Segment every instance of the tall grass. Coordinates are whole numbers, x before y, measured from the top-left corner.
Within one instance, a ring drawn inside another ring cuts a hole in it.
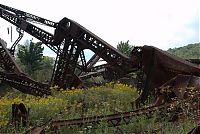
[[[133,110],[131,103],[138,97],[138,93],[136,89],[132,87],[118,83],[117,84],[109,83],[104,86],[95,87],[85,90],[80,89],[66,90],[60,90],[58,91],[56,86],[52,88],[53,96],[37,97],[25,94],[18,91],[12,91],[0,98],[0,133],[22,133],[30,127],[42,124],[49,120],[51,117],[53,120],[62,119],[70,119],[86,117],[91,116],[106,115],[120,112],[124,112]],[[189,121],[185,123],[181,123],[179,126],[166,122],[167,118],[163,119],[158,119],[156,113],[151,119],[145,116],[141,116],[131,119],[131,123],[127,125],[123,125],[116,128],[112,127],[108,127],[107,123],[102,121],[99,125],[95,126],[91,125],[67,127],[63,127],[58,130],[60,133],[81,134],[97,134],[102,133],[106,134],[119,133],[128,133],[139,132],[143,131],[146,133],[150,133],[154,129],[163,126],[162,129],[166,133],[184,133],[189,131],[195,125]],[[20,103],[24,103],[27,108],[30,108],[29,126],[25,128],[21,127],[17,131],[12,125],[8,124],[11,119],[11,105],[14,103]],[[49,125],[46,129],[46,133],[50,133]]]

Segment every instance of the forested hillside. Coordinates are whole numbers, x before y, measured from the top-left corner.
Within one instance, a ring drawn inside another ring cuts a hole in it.
[[[186,59],[200,59],[200,43],[196,43],[194,44],[189,44],[186,46],[178,48],[175,48],[171,49],[171,48],[167,50],[169,52],[173,54],[178,56],[179,57]]]

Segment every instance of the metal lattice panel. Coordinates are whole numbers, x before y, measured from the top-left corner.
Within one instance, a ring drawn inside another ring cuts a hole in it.
[[[14,59],[11,55],[7,48],[6,47],[6,43],[2,40],[0,38],[0,67],[7,72],[13,72],[18,73],[16,74],[22,73],[22,72],[16,63]]]
[[[69,88],[78,86],[74,83],[81,81],[75,74],[74,72],[76,67],[79,55],[81,51],[80,47],[79,46],[76,42],[73,41],[73,39],[67,39],[66,37],[65,42],[65,43],[61,53],[61,55],[59,55],[58,63],[57,66],[54,77],[53,76],[53,81],[55,85],[59,85],[59,86],[64,88],[69,87]]]
[[[58,48],[55,46],[51,45],[49,45],[54,43],[53,40],[53,35],[47,32],[42,29],[37,27],[30,23],[28,23],[23,19],[1,8],[0,9],[0,17],[1,17],[14,25],[20,28],[41,41],[44,43],[52,50],[56,53],[58,52]]]
[[[35,81],[24,75],[14,74],[16,73],[10,73],[0,72],[0,83],[6,84],[11,86],[24,93],[26,93],[36,96],[43,96],[44,94],[49,95],[51,94],[49,89],[49,85],[47,84],[42,83],[38,82]]]
[[[56,31],[65,31],[65,43],[58,61],[57,67],[54,78],[54,81],[59,81],[57,80],[58,78],[60,82],[54,82],[59,85],[61,85],[58,83],[64,83],[65,80],[69,81],[69,79],[67,79],[67,76],[75,76],[75,68],[77,68],[77,62],[79,55],[83,63],[84,69],[88,67],[87,66],[91,64],[90,68],[94,65],[92,60],[88,60],[92,63],[86,63],[83,59],[83,50],[85,49],[89,49],[95,53],[96,54],[94,58],[96,63],[97,62],[96,58],[97,59],[101,58],[108,62],[112,69],[116,71],[120,74],[125,74],[130,71],[133,70],[130,59],[126,56],[117,51],[116,49],[89,31],[73,21],[66,18],[63,18],[58,24],[58,29],[57,27]],[[73,82],[73,78],[69,78],[72,79]],[[76,85],[71,85],[74,86]]]
[[[58,24],[54,22],[40,17],[26,12],[19,10],[11,7],[5,6],[7,5],[0,4],[0,7],[6,10],[13,12],[18,16],[21,18],[22,18],[26,19],[30,21],[34,21],[44,24],[48,26],[53,27],[55,28],[57,25]]]

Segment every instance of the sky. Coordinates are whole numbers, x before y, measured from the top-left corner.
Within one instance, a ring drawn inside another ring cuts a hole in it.
[[[1,0],[0,3],[38,16],[57,22],[64,17],[71,19],[77,22],[111,45],[116,47],[119,42],[122,41],[126,42],[128,40],[131,45],[138,46],[149,45],[157,47],[164,50],[171,48],[179,47],[184,46],[188,44],[195,43],[199,42],[199,12],[200,14],[199,4],[200,4],[198,0],[97,0],[29,0]],[[9,47],[11,45],[10,36],[7,31],[7,27],[11,27],[11,24],[7,22],[0,18],[0,30],[1,34],[0,38],[2,38],[7,41]],[[27,39],[34,38],[26,33],[22,41],[19,43],[23,43]],[[53,34],[54,29],[50,29],[47,27],[43,27],[43,29],[52,33]],[[17,32],[13,31],[13,40],[17,39]],[[45,53],[52,54],[47,49]],[[16,28],[12,25],[13,29]]]

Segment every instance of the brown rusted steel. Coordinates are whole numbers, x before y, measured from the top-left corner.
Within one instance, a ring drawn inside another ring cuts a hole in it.
[[[200,67],[185,60],[177,57],[164,51],[152,46],[144,46],[142,47],[136,47],[132,52],[131,58],[133,61],[133,65],[136,66],[143,68],[145,75],[146,73],[146,78],[144,88],[139,99],[137,100],[144,102],[149,94],[149,93],[153,92],[153,89],[157,88],[174,77],[179,74],[190,75],[200,76]]]
[[[62,50],[60,55],[58,57],[57,65],[55,73],[53,77],[53,81],[55,85],[62,85],[64,87],[69,87],[73,86],[76,87],[75,80],[74,82],[73,78],[78,76],[75,73],[75,68],[77,68],[77,62],[79,57],[83,58],[82,54],[84,49],[89,49],[95,53],[94,60],[95,58],[94,64],[99,57],[100,57],[106,61],[107,61],[110,66],[116,71],[117,71],[119,75],[122,74],[122,75],[127,73],[132,70],[133,70],[132,64],[130,61],[129,57],[126,56],[119,52],[113,47],[107,43],[79,24],[74,21],[67,18],[63,18],[58,24],[58,26],[55,31],[54,38],[58,44],[62,42],[63,44]],[[89,63],[85,63],[82,64],[83,68],[87,70]],[[89,62],[93,65],[93,60]]]
[[[33,128],[32,128],[24,133],[25,134],[45,134],[44,129],[43,127],[35,127]]]
[[[200,77],[189,75],[184,75],[180,74],[168,81],[160,87],[157,89],[156,98],[157,98],[155,104],[157,106],[174,101],[178,98],[178,99],[182,99],[189,98],[193,96],[193,94],[199,94],[200,92]],[[198,116],[198,112],[196,113],[193,112],[200,110],[200,107],[199,102],[200,96],[196,96],[198,97],[186,105],[186,107],[180,107],[176,109],[173,115],[170,120],[172,122],[176,122],[181,118],[183,111],[187,111],[188,115],[193,116]],[[191,110],[192,112],[190,112]]]
[[[26,12],[13,8],[2,4],[0,4],[0,8],[2,8],[9,11],[14,13],[18,16],[26,20],[27,19],[29,21],[34,21],[38,23],[40,23],[46,25],[50,27],[54,27],[54,29],[57,25],[58,24],[54,22],[40,17]]]
[[[52,119],[49,120],[41,125],[37,126],[34,127],[26,131],[24,134],[45,134],[45,131],[44,130],[46,126],[50,123]]]
[[[195,76],[191,75],[184,75],[180,74],[176,76],[175,77],[168,81],[157,89],[156,93],[157,95],[157,99],[155,103],[155,105],[160,105],[161,103],[165,103],[167,101],[171,100],[176,97],[180,98],[181,99],[185,97],[187,97],[188,93],[187,89],[188,90],[193,90],[191,89],[198,91],[200,90],[200,77]],[[168,100],[166,100],[167,94],[168,96]]]
[[[18,37],[9,50],[12,56],[14,57],[16,46],[17,46],[19,42],[22,38],[24,34],[24,31],[22,29],[18,28],[16,30],[19,34],[19,36]]]
[[[200,89],[200,77],[195,76],[191,75],[184,75],[180,74],[176,76],[175,77],[164,84],[160,87],[159,86],[159,90],[169,90],[175,93],[175,95],[179,98],[183,98],[186,92],[186,89],[189,88],[193,88]]]
[[[84,74],[91,71],[91,68],[93,68],[93,66],[97,63],[100,58],[97,54],[95,54],[88,60],[87,64],[86,61],[84,65],[82,65],[82,67],[81,72],[78,74],[79,76],[86,75]],[[85,72],[86,73],[83,72],[84,70]]]
[[[38,96],[38,95],[41,96],[45,94],[50,94],[49,87],[49,86],[50,85],[37,82],[29,78],[29,77],[22,73],[21,69],[18,66],[8,50],[5,45],[7,44],[2,40],[0,38],[0,69],[1,67],[0,76],[0,83],[6,84],[17,89],[22,92]]]
[[[100,76],[104,76],[105,72],[105,68],[108,67],[108,64],[104,64],[90,68],[90,72],[82,73],[79,77],[83,80],[88,79],[94,77]]]
[[[76,22],[67,18],[63,18],[59,23],[55,23],[34,15],[0,4],[0,17],[15,25],[38,39],[45,44],[57,54],[57,58],[54,71],[52,78],[52,84],[57,85],[60,87],[65,88],[77,87],[81,85],[82,81],[75,72],[78,67],[81,71],[91,69],[95,62],[100,58],[104,59],[108,63],[108,67],[106,67],[105,71],[109,72],[109,77],[115,78],[121,76],[142,67],[147,77],[144,89],[141,95],[141,100],[144,101],[149,93],[153,89],[158,87],[169,80],[179,74],[200,76],[200,68],[186,61],[169,54],[157,48],[149,46],[137,47],[133,52],[131,58],[128,57],[119,52],[113,47],[103,40]],[[0,72],[0,78],[1,82],[12,86],[23,92],[37,95],[50,94],[49,90],[49,85],[37,82],[22,74],[20,70],[17,67],[5,46],[1,45],[1,60],[0,58],[1,67],[8,72]],[[53,121],[51,126],[56,127],[64,125],[77,125],[91,123],[97,123],[103,120],[109,123],[109,125],[116,126],[120,125],[123,120],[124,124],[129,123],[131,117],[138,115],[144,114],[169,107],[171,103],[166,104],[158,107],[154,106],[133,111],[105,116],[89,117],[80,119]],[[55,28],[55,34],[53,35],[41,29],[26,21],[30,19]],[[86,62],[83,49],[89,49],[95,53],[94,58],[87,63]],[[78,66],[78,59],[81,58],[82,65]],[[179,92],[178,97],[183,96]],[[174,87],[176,92],[176,87]]]
[[[29,114],[29,110],[27,109],[23,103],[18,103],[20,104],[12,104],[12,124],[16,127],[18,127],[22,122],[22,126],[25,127],[27,126]]]
[[[47,84],[38,82],[33,80],[25,75],[19,75],[15,73],[10,73],[0,72],[0,83],[6,84],[11,86],[11,87],[15,88],[20,91],[24,93],[25,93],[37,96],[49,95],[51,94],[49,87],[49,85]]]
[[[21,69],[19,68],[14,59],[6,47],[6,42],[1,39],[0,40],[0,67],[1,69],[6,71],[7,72],[14,72],[18,74],[22,73]]]
[[[147,115],[152,114],[157,111],[167,110],[169,112],[172,105],[174,106],[178,105],[178,104],[174,102],[170,102],[170,103],[163,104],[159,106],[154,106],[156,105],[145,107],[147,108],[141,108],[133,111],[121,113],[115,114],[98,116],[82,118],[77,119],[65,120],[55,120],[51,122],[51,126],[54,128],[58,128],[62,126],[80,125],[91,124],[97,124],[102,121],[107,122],[108,124],[108,126],[115,127],[119,125],[126,124],[130,123],[131,118],[141,115]],[[183,103],[189,102],[199,97],[199,92],[192,97],[191,97],[181,100],[181,103],[185,104]]]
[[[200,65],[200,58],[198,59],[185,59],[188,61],[195,64]]]
[[[200,134],[200,125],[195,127],[187,134]]]

